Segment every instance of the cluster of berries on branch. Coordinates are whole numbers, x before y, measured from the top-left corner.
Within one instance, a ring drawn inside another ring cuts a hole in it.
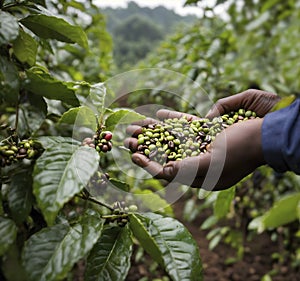
[[[82,145],[87,146],[94,148],[99,152],[103,152],[105,153],[112,150],[112,145],[113,147],[112,140],[111,142],[113,136],[111,132],[103,130],[103,128],[101,128],[97,130],[96,133],[92,138],[88,137],[83,140]]]
[[[31,160],[36,159],[40,156],[43,151],[42,145],[38,142],[34,140],[30,139],[24,139],[19,141],[18,139],[10,137],[10,138],[3,140],[0,144],[0,167],[10,166],[11,164],[16,163],[26,158]]]

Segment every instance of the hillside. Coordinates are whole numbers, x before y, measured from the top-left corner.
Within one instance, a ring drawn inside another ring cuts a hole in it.
[[[127,8],[119,8],[115,9],[111,8],[104,8],[101,11],[106,17],[108,31],[112,36],[114,40],[114,58],[117,65],[122,68],[128,68],[142,59],[166,37],[174,32],[179,25],[187,25],[191,24],[197,20],[197,17],[192,15],[182,16],[177,14],[173,11],[161,6],[155,8],[141,7],[134,2],[129,2]]]

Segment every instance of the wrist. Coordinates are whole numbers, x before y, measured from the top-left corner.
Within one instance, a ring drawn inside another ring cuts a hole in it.
[[[251,122],[252,137],[252,147],[253,159],[258,165],[259,166],[266,164],[266,162],[264,158],[262,146],[262,123],[263,125],[264,118],[258,118],[254,120],[249,121]]]

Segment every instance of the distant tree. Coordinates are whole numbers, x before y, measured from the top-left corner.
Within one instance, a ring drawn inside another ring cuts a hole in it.
[[[134,15],[132,16],[121,23],[115,28],[114,35],[116,37],[123,37],[127,39],[128,40],[139,40],[147,38],[150,40],[159,40],[163,38],[163,35],[160,27],[148,19],[138,15]]]
[[[154,46],[156,46],[159,41],[163,39],[163,33],[160,27],[148,19],[138,15],[133,15],[122,23],[118,24],[115,29],[113,34],[114,34],[115,45],[114,52],[115,60],[117,65],[122,66],[126,64],[133,64],[144,58],[148,52],[152,50]]]

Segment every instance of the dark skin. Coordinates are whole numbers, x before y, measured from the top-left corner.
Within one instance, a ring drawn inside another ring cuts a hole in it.
[[[134,163],[143,168],[153,176],[159,179],[164,179],[170,182],[173,180],[192,187],[203,188],[207,190],[222,190],[230,187],[252,172],[258,167],[265,164],[263,156],[261,141],[261,129],[264,117],[280,99],[277,95],[263,91],[253,90],[246,91],[220,100],[212,107],[206,117],[211,118],[242,108],[249,110],[255,111],[260,118],[237,123],[227,128],[216,137],[209,150],[204,154],[197,156],[184,159],[180,161],[172,161],[163,166],[156,162],[150,160],[145,156],[136,152],[137,144],[137,136],[141,131],[141,125],[158,122],[152,119],[147,119],[132,125],[127,128],[127,132],[132,137],[125,139],[125,145],[133,152],[132,159]],[[198,117],[184,113],[166,110],[158,110],[157,117],[161,120],[169,118],[179,118],[185,116],[190,120],[198,119]]]

